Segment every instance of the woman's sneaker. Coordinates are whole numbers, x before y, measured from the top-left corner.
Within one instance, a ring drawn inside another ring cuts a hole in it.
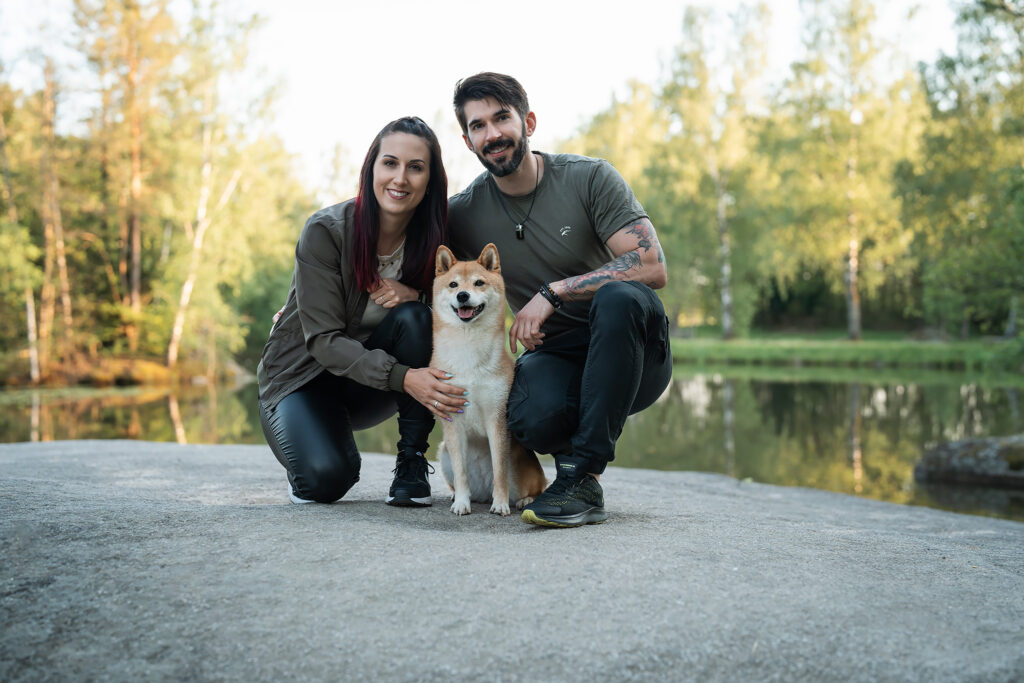
[[[291,473],[287,473],[289,499],[292,504],[307,504],[314,503],[317,501],[302,498],[296,495]]]
[[[586,524],[596,524],[604,522],[607,518],[604,508],[603,490],[596,478],[584,471],[583,466],[587,461],[583,458],[568,456],[556,456],[556,480],[522,511],[521,520],[528,523],[552,527],[574,527]]]
[[[424,507],[432,504],[428,473],[433,473],[433,469],[421,452],[398,454],[394,471],[395,476],[392,483],[385,501],[388,505],[399,506]]]

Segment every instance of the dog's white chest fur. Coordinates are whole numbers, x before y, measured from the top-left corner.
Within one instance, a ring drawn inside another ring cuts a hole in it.
[[[435,355],[454,376],[451,381],[457,386],[472,387],[463,413],[455,415],[451,423],[442,423],[445,438],[448,443],[459,437],[457,430],[465,440],[466,448],[465,467],[469,479],[470,497],[473,502],[487,502],[491,500],[493,485],[493,475],[488,428],[493,429],[494,416],[504,416],[507,408],[507,400],[511,378],[510,369],[511,362],[504,353],[504,349],[490,344],[489,348],[468,346],[453,339],[445,340],[442,333],[437,341],[441,343]],[[448,449],[443,447],[438,451],[442,469],[446,481],[455,481]],[[517,492],[510,491],[510,497],[515,501]]]

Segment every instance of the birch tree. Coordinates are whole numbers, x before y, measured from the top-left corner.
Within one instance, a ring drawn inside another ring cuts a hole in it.
[[[767,57],[766,46],[760,38],[771,18],[766,6],[743,6],[726,21],[707,10],[687,9],[683,23],[683,35],[672,64],[672,76],[664,88],[662,99],[669,113],[674,134],[669,143],[674,158],[687,158],[697,165],[698,180],[691,196],[682,200],[695,203],[700,222],[713,234],[717,253],[718,308],[723,338],[730,339],[737,334],[737,303],[741,310],[739,328],[748,329],[760,278],[757,254],[760,243],[768,237],[770,226],[759,213],[760,195],[770,181],[769,169],[757,152],[757,117],[763,110],[763,75]],[[721,40],[726,35],[739,36],[738,41]],[[741,293],[737,302],[737,285]]]

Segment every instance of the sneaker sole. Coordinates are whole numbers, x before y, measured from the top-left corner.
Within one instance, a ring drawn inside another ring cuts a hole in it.
[[[298,505],[315,503],[317,501],[302,498],[298,497],[291,488],[289,485],[288,493],[290,502]]]
[[[387,505],[403,507],[426,507],[432,505],[432,499],[429,497],[425,498],[405,497],[393,497],[389,495],[386,497],[385,502]]]
[[[563,516],[555,516],[543,518],[535,514],[533,510],[525,509],[520,517],[523,522],[542,526],[563,528],[576,527],[588,524],[601,524],[607,520],[607,514],[602,510],[592,509],[575,515]]]

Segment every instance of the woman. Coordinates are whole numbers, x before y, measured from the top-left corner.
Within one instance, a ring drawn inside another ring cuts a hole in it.
[[[437,137],[420,118],[408,117],[391,122],[375,137],[361,169],[358,197],[316,212],[307,221],[298,240],[293,278],[287,301],[265,347],[258,369],[260,415],[264,433],[276,457],[286,469],[292,503],[332,502],[342,497],[359,478],[360,460],[352,430],[370,428],[397,412],[400,437],[394,480],[385,501],[391,505],[424,506],[431,504],[426,451],[435,416],[447,419],[465,405],[464,390],[447,383],[448,373],[427,367],[431,356],[431,312],[423,301],[432,284],[436,248],[444,241],[447,212],[447,183]]]

